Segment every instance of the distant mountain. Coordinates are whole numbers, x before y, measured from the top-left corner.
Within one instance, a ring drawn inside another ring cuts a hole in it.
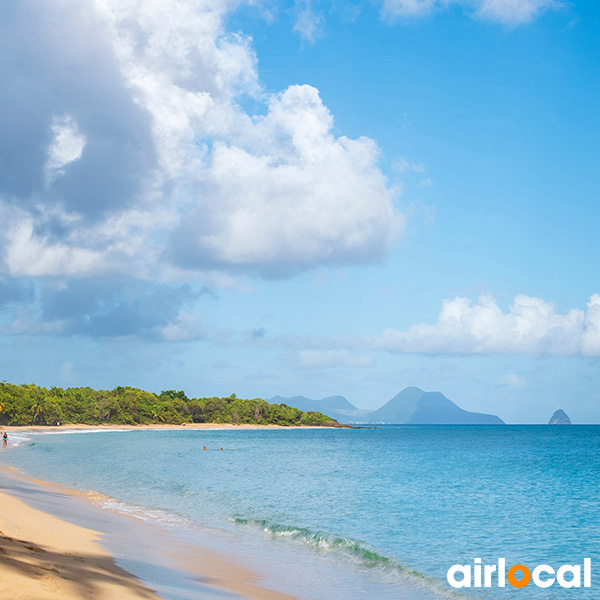
[[[572,425],[571,421],[568,415],[561,409],[557,409],[552,416],[548,424],[551,425]]]
[[[320,412],[345,424],[354,424],[367,422],[366,416],[371,414],[373,411],[359,409],[348,401],[345,397],[338,395],[323,398],[319,400],[312,399],[302,396],[287,397],[275,396],[269,400],[270,403],[279,404],[283,403],[306,412],[311,411]]]
[[[284,403],[304,411],[316,411],[323,412],[326,410],[359,410],[355,406],[350,403],[344,396],[338,395],[324,398],[320,400],[315,400],[302,396],[297,396],[286,398],[279,396],[274,397],[268,402],[279,404]]]
[[[342,396],[332,396],[318,400],[314,400],[301,396],[290,397],[286,398],[279,396],[270,399],[269,403],[284,403],[304,411],[316,411],[327,415],[342,423],[353,424],[367,423],[378,424],[505,424],[500,418],[494,415],[465,411],[439,392],[426,392],[416,387],[407,387],[376,411],[358,409]]]
[[[505,424],[500,418],[494,415],[465,411],[439,392],[426,392],[416,387],[408,387],[394,397],[383,406],[369,415],[370,423],[421,424]]]

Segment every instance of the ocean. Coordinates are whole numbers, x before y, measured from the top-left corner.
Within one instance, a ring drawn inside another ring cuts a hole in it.
[[[134,515],[162,526],[189,543],[233,556],[244,565],[261,573],[267,586],[309,600],[433,600],[446,597],[491,598],[597,598],[600,575],[600,426],[386,426],[366,429],[170,430],[109,431],[38,433],[10,436],[21,443],[0,451],[0,463],[20,469],[26,475],[105,495],[100,501],[105,508]],[[533,582],[517,591],[513,586],[482,588],[451,588],[445,576],[454,564],[473,565],[476,558],[491,566],[505,557],[507,566],[522,564],[532,569],[537,565],[583,565],[584,558],[592,559],[592,587],[539,589]],[[205,598],[189,591],[180,598]]]

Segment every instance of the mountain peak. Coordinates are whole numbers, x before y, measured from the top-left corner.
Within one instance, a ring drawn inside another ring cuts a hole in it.
[[[554,412],[548,424],[551,425],[570,425],[572,424],[570,419],[563,409],[559,409]]]
[[[326,397],[319,400],[310,399],[304,396],[299,395],[292,397],[286,397],[276,396],[270,399],[269,402],[278,404],[283,403],[290,405],[305,411],[317,411],[325,414],[329,411],[341,410],[356,411],[357,407],[352,404],[343,396],[339,395]]]
[[[376,411],[358,409],[342,396],[332,396],[318,400],[314,400],[301,396],[286,398],[279,396],[270,399],[270,403],[284,403],[306,411],[319,411],[343,423],[424,424],[446,424],[450,425],[473,424],[505,424],[500,418],[494,415],[465,411],[446,397],[440,392],[426,392],[415,386],[410,386],[405,388]]]
[[[472,412],[464,410],[446,397],[440,392],[425,392],[419,388],[412,386],[403,390],[382,407],[369,415],[369,419],[374,423],[419,424],[503,424],[502,420],[494,415]]]

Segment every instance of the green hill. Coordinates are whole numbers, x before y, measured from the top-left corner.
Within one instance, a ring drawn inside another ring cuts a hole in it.
[[[59,422],[63,424],[146,424],[218,423],[296,426],[325,426],[342,427],[337,421],[318,412],[301,410],[284,404],[273,404],[261,399],[239,399],[233,393],[230,397],[188,398],[184,392],[171,390],[157,394],[130,387],[118,387],[112,390],[95,390],[91,388],[71,388],[65,389],[54,387],[48,389],[31,384],[17,385],[2,382],[0,386],[0,425],[53,425]]]

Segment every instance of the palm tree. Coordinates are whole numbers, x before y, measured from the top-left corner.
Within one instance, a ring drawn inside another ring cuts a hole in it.
[[[156,422],[159,420],[163,422],[164,423],[165,421],[163,416],[158,412],[154,410],[152,410],[151,413],[155,423]]]
[[[42,415],[44,411],[44,407],[40,401],[38,401],[34,407],[33,419],[31,424],[33,425],[39,420]]]

